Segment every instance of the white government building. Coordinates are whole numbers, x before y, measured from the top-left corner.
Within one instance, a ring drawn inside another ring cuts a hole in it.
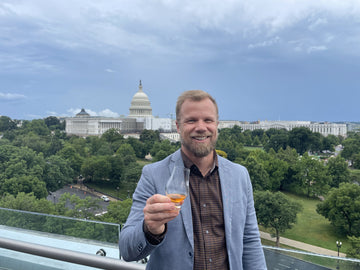
[[[89,136],[99,136],[113,127],[126,136],[138,136],[141,131],[145,129],[152,130],[159,130],[162,137],[177,141],[179,140],[179,135],[176,130],[175,120],[168,118],[157,118],[152,115],[152,109],[150,101],[147,95],[143,90],[142,84],[140,80],[139,89],[132,99],[128,117],[113,117],[91,116],[83,109],[74,117],[65,118],[66,126],[66,133],[84,137]],[[241,121],[221,121],[219,123],[219,129],[224,128],[231,128],[236,125],[241,127],[244,130],[253,130],[260,129],[267,130],[271,128],[280,129],[285,129],[289,131],[296,127],[307,127],[313,132],[317,132],[325,136],[332,135],[346,137],[347,131],[347,125],[327,122],[295,121],[259,121],[250,123]]]
[[[72,135],[70,134],[81,136],[98,136],[104,133],[108,130],[112,128],[118,129],[123,134],[133,134],[140,133],[143,129],[154,130],[159,130],[165,133],[169,133],[173,131],[172,126],[172,119],[168,118],[161,118],[153,117],[151,104],[147,95],[143,90],[141,80],[140,83],[138,92],[133,96],[128,117],[115,117],[91,116],[83,109],[74,117],[69,117],[65,118],[66,127],[65,129],[67,134]]]

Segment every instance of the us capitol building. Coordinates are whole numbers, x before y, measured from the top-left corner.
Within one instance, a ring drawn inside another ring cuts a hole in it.
[[[168,118],[161,118],[153,117],[151,104],[147,95],[143,90],[142,84],[140,80],[139,88],[133,97],[131,103],[129,110],[129,115],[126,117],[113,117],[91,116],[83,109],[74,117],[65,118],[66,126],[66,132],[68,135],[87,136],[100,136],[108,130],[113,128],[119,130],[119,132],[125,136],[131,136],[138,137],[142,130],[146,129],[151,130],[159,130],[162,138],[166,138],[175,141],[179,141],[179,135],[176,130],[175,120]],[[219,129],[224,128],[231,128],[236,125],[241,127],[244,130],[251,130],[262,129],[267,130],[271,128],[280,129],[285,129],[289,131],[296,127],[307,127],[313,132],[317,132],[325,136],[332,135],[346,137],[347,132],[347,128],[346,124],[341,124],[325,122],[297,121],[257,121],[252,123],[240,121],[219,121]]]

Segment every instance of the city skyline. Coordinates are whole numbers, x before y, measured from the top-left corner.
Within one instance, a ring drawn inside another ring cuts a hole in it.
[[[217,1],[149,1],[146,6],[139,0],[107,1],[103,2],[76,0],[69,4],[56,1],[37,0],[30,2],[21,0],[15,1],[3,0],[0,5],[0,114],[16,119],[35,119],[49,116],[72,117],[83,108],[92,115],[116,117],[129,114],[130,103],[142,79],[143,89],[150,99],[154,115],[163,118],[174,117],[176,99],[184,90],[201,89],[209,92],[219,103],[220,120],[258,121],[273,120],[294,121],[299,120],[323,122],[360,122],[356,109],[360,94],[360,81],[357,74],[360,67],[359,28],[360,2],[355,0],[311,1],[294,1],[276,0],[271,2],[259,0],[237,2],[228,0],[219,5]]]

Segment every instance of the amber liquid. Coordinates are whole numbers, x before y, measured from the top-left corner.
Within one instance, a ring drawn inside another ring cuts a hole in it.
[[[186,195],[182,194],[176,194],[172,193],[174,194],[166,194],[167,198],[168,196],[172,202],[176,204],[174,205],[178,208],[182,207],[181,206],[180,202],[181,203],[186,197]]]

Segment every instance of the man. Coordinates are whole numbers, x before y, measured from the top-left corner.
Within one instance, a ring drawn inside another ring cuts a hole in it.
[[[248,172],[243,166],[231,162],[217,155],[215,149],[217,139],[218,115],[218,108],[215,100],[206,92],[199,90],[191,90],[183,93],[178,99],[176,107],[176,125],[181,138],[181,149],[159,162],[144,166],[141,178],[133,196],[133,203],[130,214],[125,225],[120,234],[120,254],[127,261],[139,260],[150,255],[150,259],[147,265],[147,269],[160,270],[192,270],[217,269],[246,270],[267,269],[260,240],[253,200],[252,188]],[[173,167],[181,165],[190,168],[190,194],[185,200],[179,211],[165,194],[165,186]]]

